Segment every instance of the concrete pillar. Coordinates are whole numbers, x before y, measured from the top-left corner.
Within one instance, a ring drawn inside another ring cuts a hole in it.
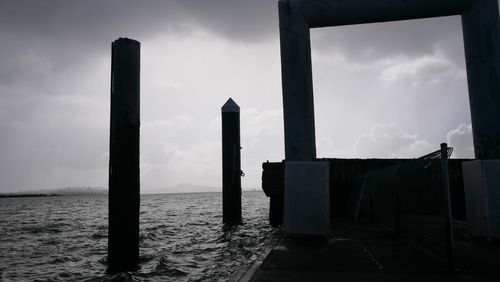
[[[465,54],[468,84],[472,126],[475,153],[476,159],[500,159],[500,28],[498,3],[497,0],[476,0],[471,3],[470,8],[462,14],[462,22]]]
[[[109,187],[108,267],[108,272],[113,273],[137,269],[139,260],[139,214],[140,196],[139,167],[139,141],[140,119],[140,42],[125,38],[121,38],[112,42],[111,85],[111,115],[110,138]]]
[[[238,224],[242,222],[241,209],[241,169],[240,124],[240,108],[230,97],[221,109],[222,115],[222,169],[223,211],[223,223]]]
[[[283,230],[286,235],[313,235],[328,236],[330,231],[330,169],[328,161],[311,161],[305,162],[285,161],[285,177]]]
[[[280,38],[281,56],[282,80],[284,123],[285,147],[285,159],[288,161],[313,161],[316,157],[314,111],[312,73],[310,39],[309,27],[302,15],[291,9],[287,2],[281,0],[278,5],[279,9]]]

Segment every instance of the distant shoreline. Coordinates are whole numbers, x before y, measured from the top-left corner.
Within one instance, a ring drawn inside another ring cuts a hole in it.
[[[55,194],[0,194],[0,198],[19,198],[36,197],[56,197],[61,196],[63,195]]]
[[[73,196],[108,196],[107,190],[106,192],[94,191],[89,192],[81,191],[77,191],[57,193],[57,190],[56,193],[33,193],[27,192],[29,193],[23,192],[15,193],[0,193],[0,198],[21,198],[44,197],[50,197]],[[160,195],[169,194],[173,195],[178,194],[194,194],[217,193],[222,193],[222,191],[170,191],[144,191],[140,196],[153,195]],[[242,192],[263,192],[262,190],[256,189],[250,190],[242,190]]]

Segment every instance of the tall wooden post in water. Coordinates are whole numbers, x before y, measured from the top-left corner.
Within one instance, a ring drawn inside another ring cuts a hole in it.
[[[108,241],[108,272],[113,273],[136,269],[139,261],[139,210],[140,200],[139,155],[140,105],[140,42],[125,38],[120,38],[112,43],[111,84],[111,108],[109,182],[109,218]]]
[[[238,224],[242,222],[241,209],[241,174],[240,129],[240,108],[230,97],[221,109],[222,113],[222,169],[223,211],[223,222],[225,223]]]

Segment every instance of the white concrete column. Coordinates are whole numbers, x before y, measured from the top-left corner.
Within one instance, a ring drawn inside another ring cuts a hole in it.
[[[280,44],[281,48],[282,83],[283,99],[284,121],[285,149],[285,157],[287,161],[313,161],[316,157],[314,111],[311,57],[310,39],[309,26],[303,17],[291,8],[286,1],[279,1]]]
[[[466,63],[472,126],[475,154],[477,159],[500,159],[500,33],[499,10],[497,0],[473,0],[470,8],[462,14],[462,19],[465,55]]]

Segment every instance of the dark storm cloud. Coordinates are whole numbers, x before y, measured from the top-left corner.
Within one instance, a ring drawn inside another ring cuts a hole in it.
[[[355,25],[317,29],[313,30],[313,47],[320,52],[326,53],[335,51],[340,52],[351,60],[359,62],[372,62],[375,60],[392,56],[402,55],[414,58],[427,54],[432,54],[438,48],[445,53],[449,58],[455,62],[460,63],[464,61],[462,34],[460,17],[457,16],[453,17],[447,17],[384,23]]]
[[[140,41],[159,35],[189,36],[190,32],[201,29],[225,38],[250,43],[268,39],[277,33],[276,2],[267,0],[251,1],[217,0],[209,1],[188,1],[184,0],[168,1],[151,0],[147,1],[115,0],[106,1],[86,0],[69,1],[65,0],[17,0],[0,2],[0,59],[0,102],[3,106],[3,115],[24,119],[28,119],[32,114],[33,105],[39,104],[42,96],[65,95],[74,95],[74,89],[81,88],[83,81],[90,75],[97,60],[110,57],[110,41],[122,36],[134,38]]]
[[[277,14],[275,1],[262,0],[256,1],[215,0],[211,1],[129,1],[118,0],[106,1],[85,0],[69,1],[61,0],[39,1],[15,0],[17,1],[1,1],[0,6],[0,41],[2,45],[0,52],[2,63],[0,67],[0,83],[11,84],[21,79],[25,82],[40,80],[45,76],[58,71],[65,71],[83,60],[88,62],[94,55],[108,55],[111,41],[119,37],[131,37],[141,41],[158,34],[174,33],[178,34],[187,33],[192,30],[203,29],[232,40],[237,40],[249,43],[268,39],[277,33]]]
[[[86,78],[96,60],[109,57],[111,41],[119,37],[130,37],[142,41],[160,34],[173,34],[177,36],[189,36],[190,32],[201,29],[225,38],[249,43],[265,40],[273,36],[277,32],[276,5],[275,1],[260,0],[252,1],[215,0],[211,1],[161,1],[157,0],[147,1],[115,0],[107,1],[85,0],[68,1],[64,0],[32,1],[24,0],[0,1],[0,56],[2,63],[0,67],[0,103],[5,104],[25,104],[18,108],[9,107],[7,115],[23,112],[33,100],[45,95],[71,95],[76,83],[81,83],[77,78]],[[65,76],[72,78],[70,82]]]
[[[198,28],[205,28],[228,38],[249,41],[263,40],[275,31],[271,28],[277,24],[277,10],[275,1],[265,0],[250,1],[236,0],[190,1],[183,0],[161,1],[142,1],[120,0],[103,1],[85,0],[67,1],[63,0],[33,1],[20,0],[3,2],[0,6],[0,22],[2,31],[16,34],[27,34],[32,38],[45,41],[65,39],[72,41],[81,41],[92,38],[92,41],[104,40],[111,41],[107,36],[116,34],[131,35],[138,34],[145,37],[165,31],[173,32],[178,28],[188,25],[194,25]]]
[[[220,34],[234,40],[251,41],[256,41],[265,40],[276,36],[278,29],[278,19],[277,0],[219,0],[217,1],[182,1],[181,8],[187,13],[192,15],[197,23],[202,26],[207,25]]]
[[[227,0],[197,1],[182,0],[160,1],[147,1],[115,0],[107,1],[85,0],[68,1],[62,0],[38,1],[17,0],[15,1],[2,1],[0,5],[0,56],[3,62],[0,68],[0,81],[13,83],[16,79],[24,77],[28,80],[33,80],[45,74],[69,68],[83,58],[88,61],[95,54],[108,55],[110,47],[110,42],[120,36],[132,37],[141,41],[161,33],[189,34],[191,30],[203,29],[233,41],[248,43],[278,39],[278,27],[277,0]],[[405,54],[409,56],[416,56],[426,53],[432,53],[436,46],[446,50],[447,54],[455,61],[463,60],[462,49],[455,46],[461,44],[460,18],[456,17],[387,23],[359,25],[328,28],[327,32],[320,30],[313,39],[313,47],[322,52],[338,51],[355,61],[367,61],[391,55]]]

